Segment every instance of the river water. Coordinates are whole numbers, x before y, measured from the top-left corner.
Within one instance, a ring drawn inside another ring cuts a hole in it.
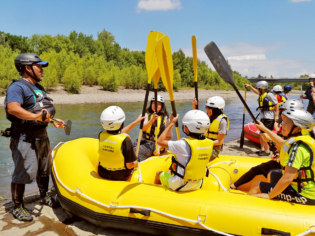
[[[124,103],[88,104],[64,105],[56,105],[57,112],[56,117],[65,120],[72,120],[72,127],[70,136],[66,136],[63,129],[56,129],[50,124],[48,128],[48,132],[52,148],[60,142],[63,142],[82,137],[90,137],[97,138],[98,134],[102,129],[99,119],[101,113],[107,106],[114,105],[120,106],[126,112],[126,119],[125,124],[128,124],[134,120],[142,111],[143,103],[136,102],[138,103]],[[10,188],[11,176],[14,167],[9,146],[9,138],[0,137],[0,201],[2,196],[6,197],[10,197]],[[230,130],[225,140],[228,141],[236,139],[240,137],[242,124],[243,110],[243,106],[238,98],[232,98],[226,100],[225,114],[230,118]],[[191,101],[187,101],[183,102],[176,102],[176,109],[181,117],[192,107]],[[5,112],[3,110],[0,114],[0,129],[3,130],[11,125],[5,116]],[[247,102],[253,113],[256,115],[257,99],[256,97],[250,97]],[[129,133],[133,141],[137,138],[139,130],[139,126],[137,126]],[[26,187],[26,192],[37,189],[35,183],[28,187]],[[205,110],[204,107],[205,102],[203,100],[199,105],[200,109]],[[182,133],[181,124],[181,119],[180,117],[179,122],[181,137],[186,136]],[[250,116],[246,113],[246,123],[251,122]],[[166,105],[169,113],[171,112],[170,104],[168,101]],[[173,129],[173,137],[176,138],[175,129]]]

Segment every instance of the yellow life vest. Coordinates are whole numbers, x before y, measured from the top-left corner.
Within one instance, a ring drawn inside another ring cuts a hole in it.
[[[280,158],[280,163],[283,169],[284,169],[286,165],[292,165],[292,164],[294,160],[294,156],[298,148],[298,145],[294,146],[294,150],[293,148],[291,152],[292,160],[290,157],[288,163],[284,163],[286,162],[284,161],[288,159],[289,152],[293,144],[300,143],[304,145],[309,151],[310,153],[310,157],[309,164],[310,165],[301,167],[298,172],[298,176],[294,181],[298,186],[298,191],[301,192],[302,186],[302,181],[304,186],[306,186],[308,181],[315,181],[314,175],[315,171],[314,152],[315,154],[315,141],[312,137],[308,135],[304,135],[304,136],[293,137],[286,141],[281,150],[279,160]]]
[[[202,140],[195,139],[195,138],[190,137],[184,139],[188,144],[191,150],[191,155],[189,160],[186,166],[183,165],[178,162],[175,155],[172,159],[171,172],[179,177],[183,178],[184,182],[196,182],[202,180],[206,176],[207,168],[206,168],[211,156],[213,148],[213,141],[206,138]],[[179,174],[177,170],[179,166],[184,169],[184,175]]]
[[[276,97],[278,101],[279,106],[284,102],[288,99],[287,98],[285,94],[281,93],[280,94],[276,94]]]
[[[143,132],[144,134],[145,139],[148,140],[155,141],[161,132],[161,125],[164,124],[165,124],[165,119],[162,120],[162,116],[158,116],[158,119],[154,122],[158,122],[157,123],[154,130],[153,129],[152,125],[151,125]],[[149,122],[152,119],[154,114],[148,114],[147,119]]]
[[[106,169],[111,171],[127,169],[125,167],[125,159],[122,153],[122,144],[124,140],[128,137],[128,135],[123,133],[114,135],[110,134],[105,131],[104,131],[100,133],[99,138],[99,159],[100,165]]]
[[[217,140],[218,136],[218,133],[221,121],[223,120],[221,119],[226,119],[227,123],[227,133],[229,129],[229,118],[224,114],[220,114],[216,119],[211,122],[209,129],[204,135],[212,140]]]
[[[267,94],[269,93],[266,92],[262,94],[261,94],[258,99],[258,101],[259,107],[256,109],[261,109],[263,111],[267,111],[271,110],[270,111],[275,109],[275,105],[267,98]]]

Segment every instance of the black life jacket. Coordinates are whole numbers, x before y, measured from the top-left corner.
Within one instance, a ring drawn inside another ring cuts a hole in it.
[[[53,100],[49,97],[48,97],[44,88],[39,84],[37,84],[38,88],[38,89],[42,91],[42,94],[36,94],[32,87],[31,87],[29,83],[22,79],[18,80],[13,80],[12,84],[13,83],[17,83],[18,82],[23,84],[29,88],[34,95],[35,103],[33,106],[27,108],[22,106],[24,105],[22,103],[21,106],[26,110],[33,113],[39,113],[42,109],[46,109],[49,113],[51,117],[54,117],[56,110],[52,102]],[[5,106],[6,116],[8,120],[12,122],[11,126],[16,128],[17,129],[28,129],[45,128],[48,124],[48,122],[44,122],[35,120],[24,120],[20,119],[13,115],[9,114],[7,110],[7,106]]]

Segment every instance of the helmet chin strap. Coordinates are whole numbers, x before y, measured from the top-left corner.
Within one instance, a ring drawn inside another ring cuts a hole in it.
[[[42,80],[38,78],[37,77],[33,69],[33,65],[31,65],[31,68],[33,75],[26,70],[26,73],[37,82],[40,82]]]
[[[294,129],[298,126],[294,125],[293,125],[288,135],[283,138],[287,139],[293,136],[293,134],[292,134]]]
[[[184,127],[186,126],[182,125],[182,129],[183,133],[184,133],[188,136],[190,135],[185,132],[185,128]]]

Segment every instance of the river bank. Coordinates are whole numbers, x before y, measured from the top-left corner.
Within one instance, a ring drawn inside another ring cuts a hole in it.
[[[82,86],[80,94],[70,94],[66,92],[61,84],[56,88],[48,91],[48,95],[53,99],[55,104],[75,104],[94,103],[137,102],[143,102],[145,94],[145,90],[120,89],[116,92],[112,92],[103,90],[101,86]],[[225,99],[230,98],[237,98],[238,96],[234,90],[226,91],[228,90],[216,90],[198,89],[198,95],[199,99],[203,101],[207,99],[211,96],[215,96],[217,95],[221,96]],[[195,96],[194,89],[181,89],[174,93],[174,97],[175,101],[183,101],[192,100]],[[159,94],[163,95],[167,101],[169,100],[169,96],[168,92],[161,92],[160,90]],[[300,95],[301,91],[291,91],[289,95]],[[248,92],[246,97],[250,97],[257,96],[253,92]],[[5,97],[3,95],[0,99],[0,106],[3,106]],[[243,96],[244,92],[240,91]],[[154,94],[151,91],[150,95]]]
[[[46,235],[61,235],[74,236],[78,235],[82,236],[99,235],[115,236],[120,235],[135,236],[140,234],[118,230],[100,228],[80,219],[72,219],[64,212],[62,208],[51,209],[50,207],[39,205],[39,197],[37,193],[33,193],[28,195],[25,200],[27,209],[32,209],[32,213],[34,217],[34,221],[30,222],[20,222],[17,220],[9,213],[13,206],[10,200],[4,200],[0,202],[0,235],[25,235],[29,236]],[[226,142],[222,153],[224,155],[251,156],[257,156],[254,151],[257,151],[257,145],[245,139],[244,149],[239,149],[239,140],[234,140],[232,141]]]
[[[103,103],[126,102],[143,102],[145,94],[145,90],[120,89],[116,92],[105,91],[99,86],[82,86],[80,94],[68,94],[60,84],[57,88],[52,90],[47,93],[53,99],[55,104],[72,104],[95,103]],[[205,100],[211,96],[219,95],[225,98],[237,97],[235,91],[218,90],[214,90],[198,89],[198,96],[200,100]],[[195,97],[193,89],[182,89],[177,92],[174,92],[174,99],[183,101],[186,100],[191,100]],[[166,100],[169,100],[168,92],[158,92],[164,96]],[[3,106],[4,98],[3,95],[0,99],[0,104]],[[253,96],[253,93],[249,93],[248,92],[249,96]],[[152,95],[153,93],[149,94]]]

